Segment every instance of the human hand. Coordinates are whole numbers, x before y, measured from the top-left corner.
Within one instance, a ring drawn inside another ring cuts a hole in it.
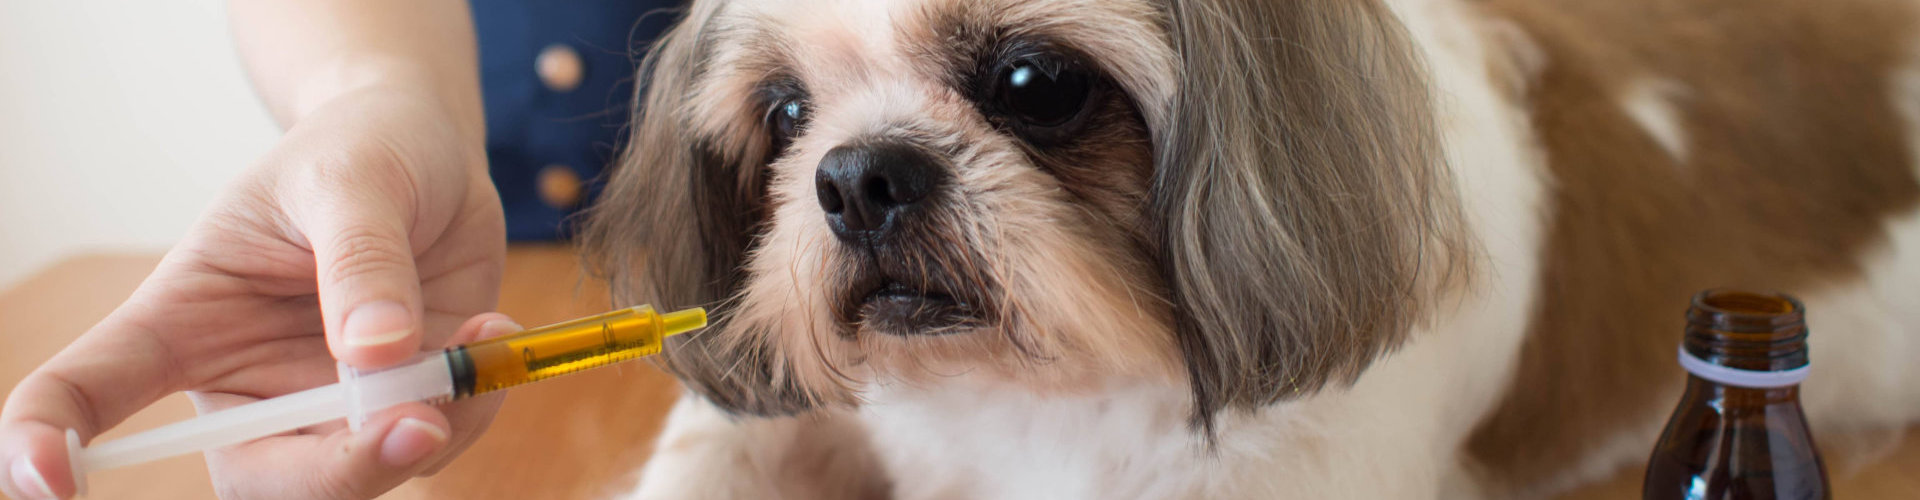
[[[123,305],[20,383],[0,413],[0,464],[8,468],[0,488],[15,499],[74,495],[63,431],[75,428],[85,442],[168,393],[186,390],[202,413],[334,382],[336,358],[364,370],[393,365],[421,351],[520,330],[507,316],[488,312],[495,306],[505,253],[504,218],[486,168],[482,141],[461,129],[431,96],[375,86],[340,94],[301,118],[271,152],[223,195]],[[502,402],[496,395],[434,407],[414,402],[381,412],[356,434],[335,422],[206,453],[214,483],[222,498],[370,498],[412,477],[433,472],[476,439]]]

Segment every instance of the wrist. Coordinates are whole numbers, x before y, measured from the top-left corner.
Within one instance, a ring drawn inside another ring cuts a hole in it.
[[[477,81],[473,78],[451,77],[435,74],[430,66],[402,58],[385,55],[357,55],[337,57],[307,72],[295,91],[287,115],[291,119],[288,124],[298,123],[303,117],[345,95],[368,92],[399,96],[428,107],[443,119],[451,121],[466,143],[480,144],[484,142],[484,122]]]

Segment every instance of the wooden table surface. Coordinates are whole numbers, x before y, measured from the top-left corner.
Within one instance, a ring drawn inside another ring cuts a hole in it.
[[[381,498],[400,499],[600,499],[627,490],[679,389],[671,378],[643,362],[574,375],[515,389],[487,434],[438,475],[413,481]],[[10,387],[124,300],[160,259],[157,255],[87,255],[64,260],[0,294],[0,366],[0,387]],[[559,246],[516,246],[510,251],[499,308],[529,327],[613,309],[602,286],[583,277],[571,251]],[[196,454],[93,475],[91,499],[212,499],[204,462]],[[1892,458],[1847,477],[1836,477],[1836,499],[1920,499],[1920,439],[1911,439]],[[111,438],[194,415],[183,395],[174,395],[139,413],[102,438]],[[1638,471],[1629,470],[1608,481],[1568,495],[1563,500],[1637,499]]]

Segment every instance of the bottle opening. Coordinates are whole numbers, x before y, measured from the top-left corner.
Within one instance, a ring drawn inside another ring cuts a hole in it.
[[[1798,300],[1784,294],[1754,292],[1730,289],[1713,289],[1699,293],[1693,298],[1692,307],[1688,314],[1690,325],[1732,332],[1750,333],[1771,332],[1785,328],[1791,328],[1804,322],[1803,307]]]
[[[1733,289],[1712,289],[1696,294],[1687,313],[1687,326],[1683,347],[1701,359],[1725,366],[1753,370],[1780,370],[1806,366],[1806,329],[1803,305],[1795,298],[1781,293],[1748,291]]]
[[[1759,294],[1741,291],[1720,289],[1710,290],[1700,295],[1696,302],[1700,305],[1713,311],[1728,314],[1753,315],[1778,315],[1793,312],[1796,306],[1791,299],[1779,294]]]

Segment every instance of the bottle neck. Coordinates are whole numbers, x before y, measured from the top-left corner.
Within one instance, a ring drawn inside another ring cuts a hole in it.
[[[1809,364],[1806,328],[1802,304],[1789,296],[1726,290],[1710,290],[1695,296],[1687,314],[1687,325],[1680,349],[1680,362],[1689,372],[1687,401],[1700,402],[1726,411],[1738,408],[1760,408],[1777,404],[1798,404],[1798,382],[1805,377]]]

